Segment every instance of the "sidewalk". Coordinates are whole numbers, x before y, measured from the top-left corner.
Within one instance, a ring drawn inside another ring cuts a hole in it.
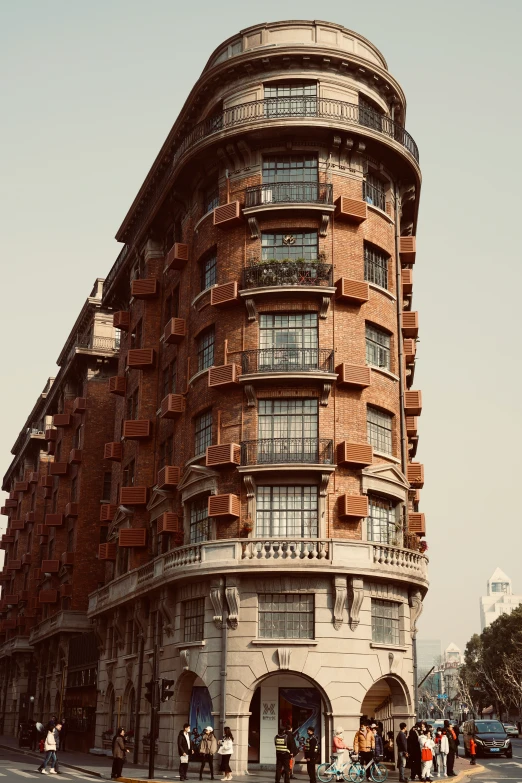
[[[63,768],[64,773],[67,768],[90,774],[105,780],[110,780],[112,760],[108,757],[74,751],[58,753],[59,766]],[[434,783],[445,780],[452,783],[458,783],[468,775],[482,772],[484,768],[480,765],[471,768],[468,760],[460,757],[455,761],[455,770],[459,777],[448,779],[433,778]],[[0,749],[14,750],[34,759],[36,769],[43,756],[39,753],[33,752],[25,748],[19,749],[17,739],[10,736],[0,736]],[[124,767],[123,777],[119,779],[125,783],[148,780],[148,767],[140,766],[126,763]],[[252,783],[257,780],[267,783],[273,783],[275,772],[267,770],[256,770],[246,774],[234,775],[233,779],[239,783]],[[168,770],[156,767],[154,780],[160,783],[164,781],[179,781],[178,769]],[[198,781],[197,764],[189,766],[189,780]],[[398,783],[398,771],[390,771],[387,779],[393,783]],[[304,783],[309,780],[305,772],[296,772],[296,780]],[[204,781],[210,780],[206,771]],[[221,776],[219,772],[216,776],[217,782]]]

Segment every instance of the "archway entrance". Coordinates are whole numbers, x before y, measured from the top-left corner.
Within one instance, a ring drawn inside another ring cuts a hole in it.
[[[296,743],[301,749],[295,761],[299,770],[304,762],[303,750],[309,726],[313,726],[318,736],[322,737],[322,761],[325,756],[325,720],[326,706],[320,690],[311,681],[300,675],[288,672],[273,674],[264,679],[256,689],[251,699],[248,738],[248,765],[255,768],[261,765],[275,765],[274,738],[280,728],[291,726]]]
[[[406,686],[402,679],[394,675],[390,675],[376,681],[367,692],[361,706],[361,711],[363,718],[373,718],[383,724],[385,736],[388,731],[396,733],[399,728],[399,723],[412,717],[411,700]]]

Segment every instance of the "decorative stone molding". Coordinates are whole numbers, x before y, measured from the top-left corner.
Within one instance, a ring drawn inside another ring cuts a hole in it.
[[[103,653],[106,647],[107,623],[105,617],[96,617],[91,620],[92,628],[94,635],[96,639],[98,651],[100,655]]]
[[[217,578],[219,579],[212,580],[210,586],[210,598],[214,612],[213,621],[216,628],[221,629],[223,620],[223,592],[224,582],[223,578]]]
[[[145,639],[147,635],[147,623],[148,617],[147,612],[147,608],[143,599],[137,599],[134,604],[134,614],[133,619],[139,630],[139,635]]]
[[[277,650],[279,669],[282,670],[289,670],[290,668],[291,648],[283,648],[279,647]]]
[[[321,213],[321,219],[319,229],[319,236],[324,239],[327,235],[330,219],[330,213]]]
[[[217,486],[218,474],[214,471],[204,466],[193,464],[186,471],[178,485],[177,489],[183,503],[198,494],[209,492],[212,494],[217,494]]]
[[[393,667],[393,665],[395,657],[393,652],[389,652],[388,656],[389,664],[389,668],[391,674]]]
[[[319,492],[320,496],[325,497],[327,493],[328,486],[331,473],[322,473],[320,479],[319,488]]]
[[[322,389],[320,397],[320,405],[325,407],[328,406],[328,403],[332,387],[332,383],[322,383]]]
[[[349,613],[350,619],[349,624],[352,631],[356,630],[360,621],[360,611],[364,596],[364,580],[352,576],[350,584],[350,609]]]
[[[163,619],[163,628],[169,638],[174,632],[174,616],[175,618],[174,610],[171,609],[169,593],[168,588],[164,588],[161,592],[158,601],[158,610],[161,614]]]
[[[180,649],[180,658],[182,669],[186,671],[189,670],[190,666],[190,651],[187,649]]]
[[[399,467],[394,465],[381,463],[369,466],[365,468],[361,471],[362,485],[362,491],[365,495],[369,491],[373,491],[393,497],[403,502],[407,502],[409,484]]]
[[[410,613],[410,630],[412,638],[416,638],[417,630],[417,622],[423,610],[422,595],[420,591],[416,590],[411,592],[409,597]]]
[[[240,601],[239,591],[235,580],[227,579],[225,591],[226,600],[228,605],[228,624],[231,629],[235,630],[238,626]]]
[[[335,630],[339,630],[343,624],[344,618],[344,612],[347,596],[347,581],[346,577],[334,577],[334,598],[333,623]]]
[[[330,304],[330,296],[323,296],[320,301],[319,310],[319,317],[326,320]]]
[[[261,235],[257,219],[255,216],[248,216],[248,225],[250,232],[250,239],[260,239]]]

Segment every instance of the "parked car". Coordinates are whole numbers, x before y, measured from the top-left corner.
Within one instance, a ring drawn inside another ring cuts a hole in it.
[[[518,738],[519,736],[519,732],[518,728],[515,724],[511,723],[503,723],[504,728],[508,736]]]
[[[464,723],[461,727],[465,752],[465,756],[469,756],[470,740],[472,736],[475,740],[478,756],[504,755],[508,758],[512,758],[512,745],[504,726],[500,721],[492,720],[472,720]]]

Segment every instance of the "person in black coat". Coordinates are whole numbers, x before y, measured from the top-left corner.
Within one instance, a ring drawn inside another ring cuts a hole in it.
[[[316,783],[316,768],[319,758],[319,749],[318,740],[316,736],[314,727],[309,726],[307,730],[307,738],[305,742],[304,753],[310,783]]]
[[[410,731],[408,735],[407,742],[408,761],[411,772],[410,780],[414,781],[417,776],[420,781],[421,779],[421,749],[419,741],[419,731],[417,723]]]
[[[190,723],[185,723],[182,730],[179,733],[177,742],[179,757],[180,755],[180,763],[179,772],[181,781],[187,781],[188,766],[189,760],[194,751],[194,747],[191,740],[190,729]]]

